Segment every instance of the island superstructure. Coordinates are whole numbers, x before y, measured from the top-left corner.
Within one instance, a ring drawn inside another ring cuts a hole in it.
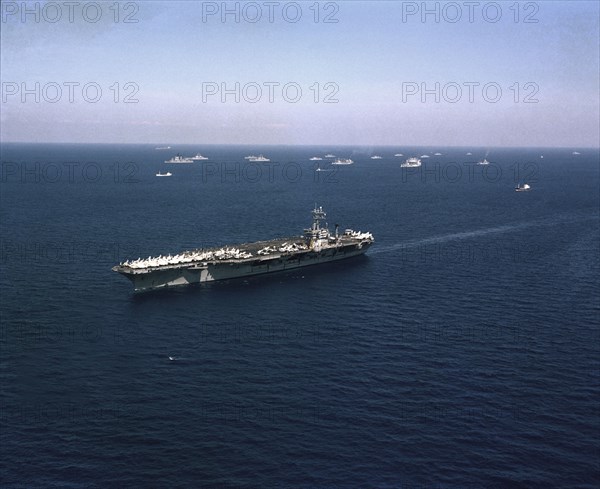
[[[371,233],[346,229],[343,234],[339,234],[337,224],[332,235],[327,226],[320,223],[325,220],[326,215],[321,206],[312,210],[313,222],[310,229],[305,229],[303,235],[295,237],[281,238],[218,248],[198,249],[184,252],[174,255],[151,257],[123,262],[112,268],[132,281],[136,293],[159,288],[230,279],[288,270],[345,259],[364,254],[375,240]]]

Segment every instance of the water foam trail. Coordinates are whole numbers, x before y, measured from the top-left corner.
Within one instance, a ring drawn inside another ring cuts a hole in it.
[[[500,234],[524,229],[532,227],[549,226],[591,220],[597,220],[599,216],[575,217],[571,214],[562,214],[550,218],[546,218],[515,224],[504,225],[495,227],[463,232],[455,233],[427,238],[407,241],[383,247],[377,247],[369,252],[370,255],[395,251],[403,249],[408,249],[428,245],[442,243],[450,241],[464,240],[477,237],[493,234]]]

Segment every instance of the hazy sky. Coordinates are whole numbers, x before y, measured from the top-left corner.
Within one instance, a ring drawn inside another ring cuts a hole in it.
[[[1,45],[1,141],[48,142],[311,144],[526,146],[599,146],[599,116],[599,2],[557,1],[519,2],[395,2],[391,1],[285,2],[81,2],[71,7],[68,2],[2,2]]]

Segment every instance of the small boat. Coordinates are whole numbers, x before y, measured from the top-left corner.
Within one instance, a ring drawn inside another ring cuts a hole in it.
[[[405,156],[401,153],[398,153],[393,156],[397,157],[401,157]]]
[[[440,156],[443,154],[439,152],[437,152],[433,154],[435,155],[433,156]]]
[[[350,165],[354,163],[353,160],[349,159],[346,159],[338,158],[331,163],[333,165]]]
[[[422,163],[420,159],[416,157],[410,157],[403,163],[401,165],[402,168],[407,168],[420,167]]]
[[[481,165],[489,165],[490,163],[487,159],[488,154],[489,156],[489,150],[487,150],[483,160],[481,160],[476,164]]]
[[[419,158],[429,158],[429,155],[425,154],[424,154]]]
[[[267,158],[261,154],[262,155],[257,156],[254,156],[247,158],[250,162],[270,162],[270,160],[271,159]]]
[[[176,156],[170,159],[165,161],[165,163],[172,164],[182,164],[193,163],[193,162],[192,158],[186,157],[181,156],[183,155],[177,154]]]
[[[320,164],[318,164],[316,169],[314,170],[317,172],[328,172],[333,170],[331,169],[324,169],[320,167]]]
[[[582,153],[575,151],[574,152],[573,150],[572,155],[579,155]]]
[[[155,150],[167,150],[172,148],[169,146],[164,146],[162,147],[156,147]]]
[[[158,177],[168,177],[172,176],[172,173],[168,172],[164,173],[164,174],[159,171],[156,175]]]
[[[471,152],[467,152],[466,155],[468,156],[472,156],[472,153]]]
[[[190,158],[194,161],[208,160],[210,158],[205,157],[202,155],[198,153],[194,157]]]
[[[515,191],[517,192],[521,192],[528,191],[532,188],[526,183],[521,186],[519,183],[515,188]]]
[[[315,157],[312,157],[308,160],[313,161],[321,161],[322,159],[323,158],[319,157],[313,156]]]
[[[373,155],[375,156],[371,156],[371,159],[376,160],[382,159],[382,157],[378,155]]]
[[[325,157],[326,158],[335,158],[336,156],[332,154],[328,153],[330,154],[326,154]]]

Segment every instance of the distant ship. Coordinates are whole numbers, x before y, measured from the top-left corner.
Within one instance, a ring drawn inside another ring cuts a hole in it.
[[[339,235],[337,224],[334,235],[330,233],[326,225],[321,228],[321,222],[327,217],[321,206],[312,210],[313,220],[312,228],[304,230],[304,236],[283,238],[211,249],[200,249],[183,252],[173,256],[161,256],[122,262],[111,269],[128,278],[133,283],[135,292],[145,291],[160,288],[236,278],[295,269],[344,259],[364,254],[374,242],[373,234],[346,229],[343,235]]]
[[[332,154],[327,154],[326,153],[325,158],[335,158],[336,156]]]
[[[579,155],[582,153],[575,151],[574,152],[573,150],[572,155]]]
[[[393,156],[397,157],[401,157],[405,156],[401,153],[398,153]]]
[[[308,160],[313,161],[322,161],[322,158],[320,157],[318,157],[314,156],[316,157],[312,157]]]
[[[401,164],[401,167],[405,168],[414,167],[420,167],[422,163],[420,159],[416,157],[409,157],[405,162]]]
[[[244,159],[250,160],[258,158],[258,157],[253,155],[249,155],[249,156],[244,157]]]
[[[186,157],[181,156],[183,155],[178,154],[177,155],[169,160],[166,160],[165,163],[174,164],[182,164],[193,163],[193,162],[192,158]]]
[[[194,161],[208,160],[210,158],[204,156],[200,154],[196,154],[195,156],[191,158]]]
[[[528,191],[532,188],[526,183],[521,186],[519,183],[515,188],[515,191],[517,192],[521,192]]]
[[[440,156],[443,154],[439,152],[437,152],[433,154],[435,155],[433,156]]]
[[[165,146],[163,147],[156,147],[155,150],[167,150],[172,148],[169,146]]]
[[[267,158],[261,154],[262,155],[256,156],[247,157],[248,160],[252,162],[270,162],[270,159]]]
[[[376,160],[382,159],[382,157],[377,155],[373,155],[375,156],[371,156],[371,159]]]
[[[338,158],[331,163],[333,165],[350,165],[354,163],[355,162],[351,159],[348,159]]]
[[[471,152],[467,152],[466,154],[467,156],[471,156],[473,154]]]
[[[425,154],[424,154],[419,158],[429,158],[429,155]]]
[[[168,177],[172,176],[172,173],[168,172],[164,173],[164,174],[159,171],[156,175],[158,177]]]
[[[481,160],[476,164],[481,165],[489,165],[490,163],[487,159],[487,157],[489,153],[489,151],[487,151],[483,160]]]
[[[333,170],[331,169],[324,169],[320,167],[320,164],[317,164],[317,168],[314,170],[317,172],[328,172]]]

